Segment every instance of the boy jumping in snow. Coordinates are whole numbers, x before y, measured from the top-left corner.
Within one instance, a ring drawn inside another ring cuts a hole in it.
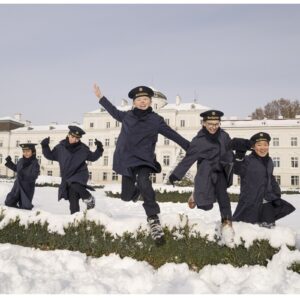
[[[80,139],[85,132],[79,126],[69,126],[69,132],[65,140],[63,140],[51,150],[49,146],[50,138],[48,137],[41,141],[43,155],[49,160],[58,161],[60,167],[60,171],[62,179],[59,189],[58,200],[63,198],[70,201],[70,210],[71,214],[75,213],[80,211],[79,201],[80,197],[87,206],[87,209],[92,209],[95,205],[95,199],[87,189],[94,190],[93,188],[87,185],[88,178],[89,176],[86,161],[95,161],[100,158],[103,152],[103,147],[101,142],[96,139],[95,142],[96,148],[95,152],[91,152],[88,146],[82,143]]]
[[[122,123],[122,128],[117,142],[113,160],[113,170],[117,173],[122,175],[122,186],[121,199],[125,201],[136,201],[141,194],[144,201],[143,206],[145,210],[152,237],[158,246],[164,242],[164,236],[158,215],[161,209],[155,199],[155,195],[150,178],[150,173],[157,173],[161,172],[159,163],[155,160],[155,148],[159,133],[180,145],[185,151],[189,146],[189,142],[172,129],[165,123],[164,119],[152,110],[151,103],[151,99],[154,93],[151,88],[144,86],[139,86],[131,90],[128,95],[133,101],[133,109],[128,111],[120,111],[102,94],[100,89],[95,83],[94,88],[94,92],[99,100],[100,105],[102,105],[113,118]]]
[[[212,210],[214,202],[218,201],[221,217],[221,231],[223,236],[227,236],[230,241],[233,235],[232,222],[232,215],[230,201],[227,193],[227,189],[232,183],[232,176],[233,154],[230,148],[230,137],[224,130],[220,128],[220,123],[223,112],[216,110],[209,110],[200,114],[203,119],[203,127],[193,139],[186,155],[169,176],[169,180],[172,184],[181,179],[197,160],[197,172],[195,177],[194,190],[193,196],[189,199],[188,203],[190,208],[196,208],[206,210]]]

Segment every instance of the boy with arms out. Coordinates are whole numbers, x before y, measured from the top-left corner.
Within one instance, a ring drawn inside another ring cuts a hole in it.
[[[86,133],[78,126],[69,126],[69,132],[65,140],[63,140],[51,150],[49,146],[50,141],[50,137],[46,138],[41,142],[43,155],[49,160],[58,161],[60,167],[60,171],[62,179],[58,193],[58,200],[63,198],[70,201],[70,210],[71,214],[75,213],[80,211],[79,201],[80,197],[87,206],[87,209],[92,209],[95,205],[95,199],[87,189],[94,190],[93,188],[87,185],[88,178],[89,176],[86,161],[95,161],[100,158],[103,152],[103,147],[101,142],[96,139],[95,142],[96,148],[95,152],[91,152],[88,146],[81,142],[81,136]]]
[[[152,110],[151,103],[151,99],[154,93],[151,88],[144,86],[140,86],[133,89],[128,94],[129,98],[133,99],[133,109],[128,111],[120,111],[103,95],[99,87],[95,83],[94,88],[94,92],[100,103],[114,119],[122,123],[122,128],[117,142],[113,160],[113,170],[117,173],[122,175],[122,186],[121,199],[125,201],[136,201],[141,194],[144,201],[143,206],[145,210],[150,228],[151,235],[157,245],[164,243],[164,236],[158,215],[161,212],[159,206],[155,199],[155,195],[150,178],[151,173],[159,173],[161,168],[155,157],[155,148],[159,133],[180,145],[185,151],[189,146],[189,142],[172,129],[165,123],[164,119]]]

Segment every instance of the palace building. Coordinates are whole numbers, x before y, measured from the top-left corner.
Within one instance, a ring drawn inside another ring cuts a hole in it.
[[[300,126],[300,118],[271,120],[272,119],[256,120],[250,118],[242,119],[235,117],[226,117],[222,118],[221,127],[227,131],[231,137],[238,137],[249,138],[258,131],[268,132],[272,138],[270,145],[270,155],[274,162],[274,174],[281,187],[288,188],[299,188]],[[114,119],[99,105],[98,109],[84,114],[82,124],[75,124],[82,127],[86,132],[82,139],[93,151],[95,150],[94,139],[96,138],[102,142],[104,147],[103,155],[98,161],[88,164],[91,183],[100,184],[120,182],[121,176],[112,171],[112,160],[116,143],[122,124]],[[21,115],[17,114],[13,118],[7,117],[0,118],[0,176],[13,176],[13,172],[4,167],[6,157],[10,155],[15,162],[22,154],[19,144],[30,142],[39,144],[43,138],[50,136],[50,149],[67,136],[69,124],[61,125],[54,123],[47,125],[33,125],[27,121],[22,121]],[[152,102],[153,109],[164,118],[167,124],[187,139],[191,140],[201,128],[201,120],[200,113],[212,108],[199,104],[195,101],[185,104],[178,95],[174,103],[168,103],[166,96],[156,90]],[[166,182],[171,171],[177,164],[185,153],[181,147],[159,134],[156,150],[156,156],[162,167],[162,173],[152,175],[152,181],[158,183]],[[60,176],[58,162],[49,161],[43,157],[40,144],[37,148],[37,157],[41,165],[41,175]],[[131,101],[123,99],[117,108],[125,111],[131,109]],[[192,178],[196,171],[196,164],[194,164],[187,176]],[[239,179],[234,175],[234,185],[239,185]],[[222,110],[221,106],[213,108]]]

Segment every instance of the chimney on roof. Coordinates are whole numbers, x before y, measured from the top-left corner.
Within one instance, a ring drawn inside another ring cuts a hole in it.
[[[18,121],[21,121],[22,115],[21,113],[17,113],[14,115],[14,119]]]
[[[128,106],[128,101],[126,99],[122,99],[121,106],[123,107],[124,106]]]
[[[178,94],[176,97],[176,106],[179,106],[181,103],[181,98]]]

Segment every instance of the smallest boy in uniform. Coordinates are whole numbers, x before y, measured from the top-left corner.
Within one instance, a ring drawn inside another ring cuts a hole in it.
[[[35,187],[35,183],[37,178],[39,174],[40,168],[38,161],[36,158],[36,153],[35,144],[31,143],[24,144],[20,144],[21,149],[22,147],[23,156],[16,164],[12,162],[11,156],[6,157],[6,162],[5,166],[12,170],[12,171],[16,172],[16,179],[14,183],[13,187],[11,191],[7,196],[5,202],[6,206],[18,208],[31,210],[33,208],[32,201],[34,195]]]

